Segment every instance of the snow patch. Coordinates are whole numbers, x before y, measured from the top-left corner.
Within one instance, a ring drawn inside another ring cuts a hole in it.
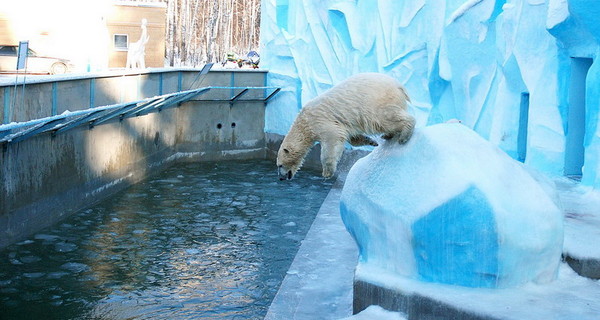
[[[461,17],[469,10],[483,1],[484,0],[468,0],[452,13],[448,20],[447,19],[446,25],[448,25],[454,22],[459,18]]]
[[[555,27],[559,24],[565,21],[569,17],[568,2],[567,0],[550,0],[548,4],[548,11],[546,23],[546,28],[551,29]]]
[[[340,320],[371,320],[375,319],[380,320],[405,320],[407,319],[405,315],[398,312],[394,312],[386,310],[379,306],[375,305],[371,305],[361,312],[350,317],[344,318]]]

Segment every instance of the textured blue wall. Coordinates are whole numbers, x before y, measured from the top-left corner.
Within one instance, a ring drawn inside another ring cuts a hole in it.
[[[593,63],[580,82],[585,83],[585,122],[576,126],[584,126],[584,152],[576,155],[584,160],[582,183],[600,187],[600,132],[598,126],[598,112],[600,108],[600,67],[595,58],[599,53],[600,25],[600,3],[593,0],[444,0],[385,0],[328,0],[263,0],[261,21],[262,65],[270,70],[269,85],[283,86],[283,91],[267,108],[266,131],[285,135],[298,111],[304,103],[352,74],[375,71],[392,75],[405,84],[412,99],[411,111],[416,117],[420,126],[435,124],[456,118],[515,158],[526,153],[524,162],[549,174],[564,175],[569,122],[571,71],[574,58],[590,58]],[[519,124],[523,123],[521,98],[528,95],[527,131],[519,151]]]

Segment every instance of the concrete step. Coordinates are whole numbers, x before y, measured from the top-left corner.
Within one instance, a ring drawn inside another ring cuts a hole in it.
[[[597,280],[600,279],[600,259],[591,259],[590,258],[584,259],[574,258],[569,256],[565,256],[564,259],[567,264],[578,274],[584,277]]]

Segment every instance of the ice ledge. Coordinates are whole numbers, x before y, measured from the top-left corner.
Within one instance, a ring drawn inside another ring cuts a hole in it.
[[[455,286],[422,282],[392,275],[383,270],[361,265],[357,268],[354,284],[354,313],[359,312],[374,303],[388,310],[406,313],[409,319],[432,319],[436,318],[451,319],[531,319],[531,318],[551,320],[566,319],[590,320],[597,319],[600,312],[600,283],[578,276],[565,264],[561,264],[558,279],[551,283],[542,285],[530,284],[521,287],[508,289],[477,289]]]

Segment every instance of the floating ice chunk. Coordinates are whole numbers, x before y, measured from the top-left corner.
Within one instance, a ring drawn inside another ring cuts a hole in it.
[[[187,249],[186,248],[185,253],[191,255],[196,255],[200,253],[200,250],[193,248],[191,249]]]
[[[562,214],[546,191],[519,163],[463,125],[457,124],[441,124],[416,130],[414,135],[406,145],[387,143],[375,149],[373,153],[358,161],[349,172],[341,198],[341,213],[346,227],[358,243],[361,263],[399,275],[423,281],[475,287],[510,287],[533,281],[541,283],[552,281],[557,274],[562,252],[563,233]]]
[[[71,252],[77,249],[78,248],[77,245],[73,244],[74,243],[60,242],[62,243],[57,243],[55,246],[55,250],[59,252]]]
[[[246,221],[240,220],[233,220],[235,221],[231,221],[227,224],[234,226],[239,227],[237,228],[242,228],[246,226],[247,226],[248,223]]]
[[[58,237],[60,236],[45,234],[38,234],[34,236],[34,239],[39,240],[50,241],[54,241],[60,238]]]
[[[69,275],[69,273],[65,272],[49,272],[47,276],[48,279],[58,279],[63,277],[64,276]]]
[[[20,258],[20,261],[24,263],[33,263],[41,261],[41,258],[37,256],[25,256]]]
[[[52,301],[49,303],[53,306],[59,306],[63,304],[64,303],[63,300],[57,299]]]
[[[23,275],[24,277],[32,279],[39,278],[45,275],[45,273],[40,272],[36,272],[34,273],[23,273]]]
[[[285,223],[284,226],[287,227],[295,227],[296,225],[296,223],[292,221],[291,222]]]
[[[61,269],[64,269],[70,271],[74,273],[78,273],[87,271],[91,268],[90,267],[82,263],[70,262],[62,265],[61,264]]]

